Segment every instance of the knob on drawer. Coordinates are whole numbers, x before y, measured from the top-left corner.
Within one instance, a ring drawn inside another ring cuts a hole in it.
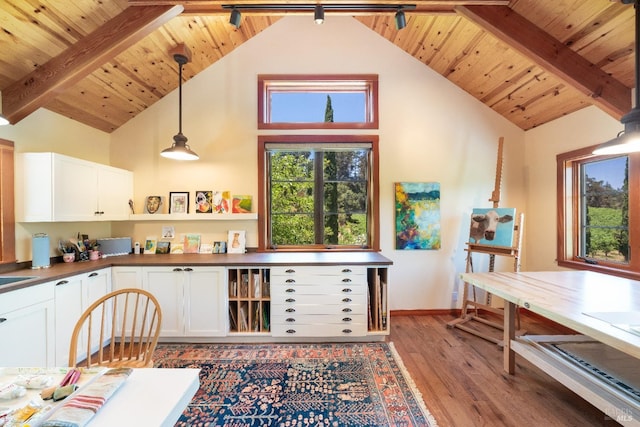
[[[288,318],[287,317],[286,322],[291,322],[289,323],[294,322],[295,322],[295,319],[293,318]]]
[[[285,332],[288,334],[295,334],[296,332],[296,330],[290,329],[289,329]]]
[[[295,273],[295,269],[288,269],[284,272],[291,274],[291,273]]]
[[[341,320],[344,322],[351,322],[352,320],[352,318],[346,317]]]
[[[350,283],[352,280],[349,278],[345,278],[341,280],[343,281],[341,282],[346,283]]]
[[[348,313],[352,311],[352,309],[350,308],[345,308],[341,310],[343,311],[342,312]]]
[[[345,268],[341,271],[344,273],[350,273],[353,271],[349,268]]]
[[[289,288],[285,290],[285,292],[290,293],[295,293],[295,289]]]
[[[288,298],[284,301],[290,303],[297,301],[293,298]]]
[[[286,283],[295,283],[295,279],[288,279],[287,278]]]
[[[352,302],[352,299],[350,298],[343,298],[342,301],[343,302],[347,303]]]
[[[350,329],[343,329],[342,332],[347,334],[352,333],[352,330]]]
[[[294,308],[287,308],[285,311],[289,313],[292,313],[296,311]]]
[[[352,292],[352,289],[350,288],[345,288],[341,291],[344,293],[348,293]]]

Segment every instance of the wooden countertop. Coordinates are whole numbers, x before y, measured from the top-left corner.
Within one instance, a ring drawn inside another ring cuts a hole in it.
[[[2,273],[0,277],[13,276],[32,277],[31,279],[5,285],[0,285],[0,294],[46,282],[62,279],[73,275],[85,273],[114,266],[181,266],[260,267],[296,265],[311,265],[315,266],[332,265],[359,265],[388,266],[394,264],[391,260],[376,252],[290,252],[266,253],[251,252],[243,254],[183,254],[149,255],[129,255],[109,257],[96,261],[86,261],[70,263],[54,263],[50,268],[38,269],[24,269]]]

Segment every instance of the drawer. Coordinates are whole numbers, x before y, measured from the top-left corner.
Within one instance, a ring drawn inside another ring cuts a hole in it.
[[[351,284],[366,285],[367,283],[366,276],[355,276],[333,275],[317,275],[295,274],[297,275],[285,276],[271,276],[271,285],[281,285],[296,284],[302,286],[325,286],[345,284]]]
[[[367,295],[367,289],[365,286],[355,285],[341,285],[319,286],[300,286],[293,284],[289,284],[284,286],[280,285],[272,286],[270,291],[271,299],[283,298],[292,295],[311,295],[315,296],[332,295],[336,298],[341,295]]]
[[[350,314],[328,315],[307,314],[279,315],[272,315],[271,318],[272,325],[290,325],[294,324],[299,325],[308,325],[353,324],[367,323],[367,318],[366,314]]]
[[[365,304],[352,304],[328,305],[291,303],[293,304],[272,304],[271,309],[271,313],[272,317],[276,315],[289,315],[293,314],[300,315],[310,314],[317,315],[330,315],[367,314],[367,308]]]
[[[270,270],[271,277],[276,276],[287,276],[287,277],[300,275],[305,276],[364,276],[366,281],[367,267],[363,266],[293,266],[281,267],[271,267]]]
[[[286,324],[271,324],[271,335],[274,337],[345,337],[366,336],[367,332],[366,322],[358,324],[298,324],[294,325]]]
[[[285,294],[277,294],[272,296],[271,301],[272,305],[286,305],[288,306],[300,304],[327,305],[342,305],[359,304],[366,305],[366,296],[362,294],[349,294],[339,295],[335,294],[315,295],[308,295],[299,293]]]

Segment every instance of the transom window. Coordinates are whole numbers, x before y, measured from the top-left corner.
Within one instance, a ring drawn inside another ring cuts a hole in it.
[[[333,249],[356,250],[379,250],[377,217],[378,211],[378,168],[377,164],[378,140],[375,136],[354,135],[306,136],[289,135],[285,136],[259,136],[259,175],[261,179],[259,201],[259,250],[318,250]]]
[[[557,155],[558,177],[558,265],[566,267],[594,270],[634,278],[640,278],[640,255],[632,250],[635,242],[640,242],[640,206],[628,200],[638,200],[640,182],[640,153],[610,156],[596,156],[591,153],[595,146]]]

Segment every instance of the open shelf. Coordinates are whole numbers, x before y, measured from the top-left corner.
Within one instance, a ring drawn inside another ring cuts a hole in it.
[[[188,221],[213,220],[228,221],[257,220],[259,214],[255,213],[234,213],[228,214],[206,213],[190,213],[186,214],[133,214],[129,215],[129,221]]]
[[[269,269],[261,268],[237,268],[228,270],[229,328],[230,333],[270,333],[270,278]]]

